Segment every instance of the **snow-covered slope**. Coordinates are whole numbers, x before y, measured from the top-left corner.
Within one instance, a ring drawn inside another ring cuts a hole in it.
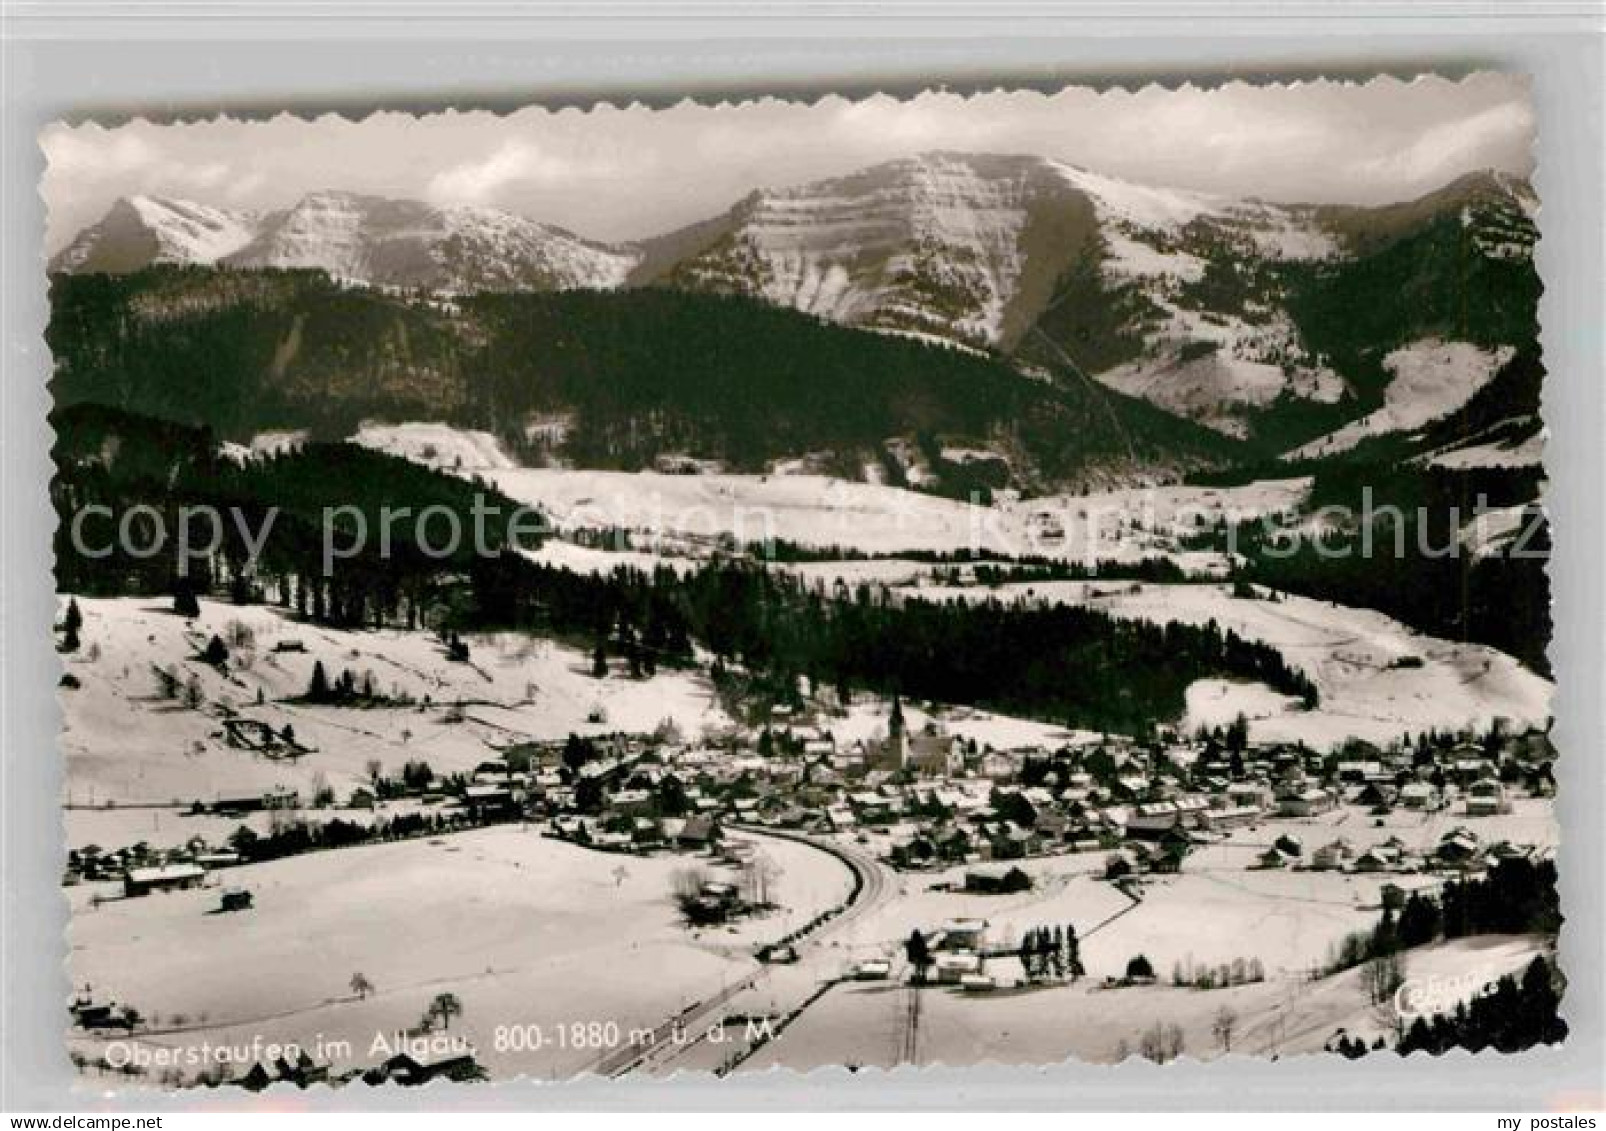
[[[259,219],[251,213],[229,211],[189,201],[147,196],[119,198],[101,221],[80,233],[52,262],[52,270],[82,273],[123,273],[153,264],[210,265],[244,246],[253,236]]]
[[[748,294],[846,324],[881,330],[922,333],[970,345],[997,345],[1017,327],[1010,308],[1020,300],[1030,259],[1074,249],[1037,247],[1032,240],[1035,212],[1065,204],[1066,190],[1041,159],[935,153],[883,164],[840,178],[754,193],[731,210],[722,238],[677,266],[668,276],[669,283],[683,288]]]
[[[1262,276],[1267,265],[1332,258],[1340,249],[1311,208],[1282,206],[1137,185],[1061,164],[1061,175],[1094,202],[1103,244],[1097,279],[1102,294],[1138,312],[1116,329],[1132,340],[1129,359],[1111,367],[1089,366],[1101,382],[1232,435],[1245,435],[1247,411],[1265,408],[1282,396],[1332,404],[1342,396],[1346,383],[1306,349],[1275,288]],[[1230,273],[1220,270],[1223,257],[1235,265]]]
[[[1273,301],[1214,303],[1208,255],[1278,263],[1326,258],[1339,250],[1313,209],[1234,200],[1131,183],[1044,158],[935,153],[879,165],[846,177],[752,194],[728,214],[719,237],[662,277],[675,287],[747,294],[855,326],[1019,353],[1027,360],[1099,375],[1106,383],[1227,431],[1242,433],[1234,418],[1244,406],[1261,407],[1284,393],[1331,403],[1343,393],[1343,382],[1306,353],[1288,316]],[[1055,309],[1067,304],[1096,323],[1095,335],[1131,339],[1123,353],[1111,359],[1101,344],[1083,352],[1086,326],[1064,333],[1055,327]]]
[[[428,422],[410,422],[394,425],[364,421],[351,441],[356,444],[417,462],[436,469],[469,474],[486,470],[509,470],[519,466],[502,449],[495,437],[484,431],[455,428],[444,423]]]
[[[1460,408],[1510,360],[1514,352],[1511,347],[1485,348],[1470,343],[1425,339],[1394,350],[1384,358],[1384,368],[1393,376],[1386,388],[1384,404],[1379,409],[1289,453],[1289,458],[1313,458],[1347,451],[1369,437],[1417,429]]]
[[[369,284],[449,292],[610,288],[620,285],[637,259],[633,253],[586,241],[563,230],[507,213],[482,208],[446,207],[339,192],[310,193],[289,210],[266,217],[256,238],[225,261],[235,267],[319,268],[336,277]]]

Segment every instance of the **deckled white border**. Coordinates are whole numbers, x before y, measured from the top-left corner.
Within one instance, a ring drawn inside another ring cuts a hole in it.
[[[1319,47],[1332,77],[1355,79],[1365,57],[1422,60],[1377,67],[1397,75],[1461,73],[1483,66],[1532,74],[1539,130],[1540,266],[1550,470],[1558,625],[1551,652],[1557,683],[1563,907],[1562,967],[1571,980],[1564,1009],[1574,1032],[1564,1047],[1511,1057],[1373,1058],[1300,1057],[1279,1064],[1239,1057],[1228,1063],[1007,1068],[744,1074],[723,1080],[687,1075],[673,1082],[584,1080],[558,1085],[518,1082],[420,1090],[352,1088],[296,1094],[319,1108],[711,1108],[1008,1106],[1167,1109],[1262,1107],[1534,1109],[1556,1105],[1566,1093],[1600,1088],[1602,1016],[1600,798],[1605,795],[1606,731],[1601,713],[1603,516],[1601,299],[1603,280],[1599,151],[1600,75],[1587,38],[1546,38],[1500,26],[1495,37],[1447,41],[1340,23],[1337,38],[1263,17],[1255,39],[1162,40],[1138,19],[1124,38],[977,40],[975,21],[922,20],[922,42],[866,36],[863,26],[842,28],[844,37],[713,45],[682,39],[628,48],[630,26],[612,26],[611,43],[502,42],[482,49],[402,38],[358,54],[306,27],[307,44],[276,54],[242,42],[200,50],[179,31],[140,42],[137,57],[120,44],[31,44],[12,49],[6,172],[0,193],[7,236],[3,251],[5,367],[0,468],[0,818],[0,890],[3,894],[0,1107],[84,1109],[92,1100],[64,1059],[62,843],[55,681],[60,670],[46,642],[52,614],[45,378],[42,207],[35,192],[42,161],[32,142],[42,124],[82,109],[83,76],[95,76],[96,101],[149,107],[160,91],[181,92],[186,117],[223,108],[196,94],[204,87],[231,101],[273,91],[325,91],[330,97],[297,108],[362,115],[362,93],[404,90],[420,80],[499,93],[442,99],[458,107],[512,108],[538,82],[533,101],[591,103],[610,79],[630,103],[657,76],[667,81],[651,102],[675,101],[687,90],[708,101],[741,99],[766,84],[784,97],[816,97],[829,91],[911,93],[944,72],[955,92],[1028,86],[1051,91],[1083,75],[1121,73],[1120,86],[1164,81],[1270,77],[1242,59],[1288,60]],[[248,1102],[245,1096],[133,1089],[115,1093],[114,1107],[171,1110]],[[703,75],[732,76],[730,87],[718,93],[698,81]],[[374,99],[422,111],[425,98]],[[832,76],[804,95],[808,74]],[[1193,67],[1162,67],[1182,55]]]

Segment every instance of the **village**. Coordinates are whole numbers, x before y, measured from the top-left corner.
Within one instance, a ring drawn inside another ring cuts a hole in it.
[[[1011,897],[1032,899],[1034,887],[1066,883],[1061,871],[1113,892],[1111,919],[1142,904],[1148,887],[1190,872],[1280,872],[1366,881],[1357,912],[1399,911],[1412,893],[1433,892],[1448,878],[1478,877],[1505,860],[1548,860],[1554,752],[1544,732],[1495,726],[1482,735],[1424,734],[1385,750],[1357,740],[1332,753],[1249,741],[1242,723],[1186,737],[1164,731],[1148,739],[1090,734],[1075,744],[997,749],[951,733],[929,718],[911,732],[901,701],[892,698],[883,736],[837,743],[826,720],[775,709],[768,725],[712,743],[686,743],[674,731],[515,742],[466,772],[438,776],[419,760],[392,777],[376,771],[338,805],[327,789],[315,800],[286,785],[193,803],[187,819],[235,831],[217,841],[199,834],[165,848],[76,846],[69,854],[67,883],[93,887],[95,905],[201,889],[211,914],[256,915],[251,864],[329,850],[507,826],[618,862],[611,873],[619,883],[632,859],[679,861],[659,899],[672,905],[688,933],[745,922],[759,968],[797,964],[802,943],[859,900],[866,881],[965,900],[952,906],[921,901],[909,931],[890,925],[883,896],[879,933],[860,928],[827,963],[805,962],[813,996],[842,983],[902,981],[952,987],[971,997],[1084,973],[1076,925],[1023,925]],[[855,886],[785,932],[768,926],[774,873],[756,837],[784,838],[845,863]],[[1289,970],[1244,938],[1234,958],[1173,959],[1173,983],[1246,985]],[[142,1019],[136,1006],[109,1004],[87,986],[74,1011],[84,1032],[132,1032]],[[481,1066],[458,1048],[438,1064],[416,1058],[368,1066],[367,1074],[420,1082],[454,1071],[469,1079]],[[1108,985],[1140,985],[1165,975],[1163,953],[1116,955],[1092,971]],[[260,1062],[239,1075],[255,1084],[323,1078],[328,1066],[285,1064],[264,1079]],[[769,1033],[707,1067],[726,1071],[754,1059],[775,1039]],[[1327,958],[1307,954],[1301,976],[1316,977]],[[991,899],[1008,913],[1003,922],[986,912]],[[777,1015],[790,1025],[807,1005]]]
[[[928,724],[911,734],[894,699],[885,737],[838,745],[827,727],[781,715],[755,735],[729,736],[721,747],[666,741],[664,735],[620,735],[515,744],[465,773],[439,778],[422,762],[408,762],[400,779],[375,775],[337,806],[332,796],[307,800],[288,785],[193,804],[193,815],[231,819],[266,813],[280,831],[300,821],[374,826],[377,817],[420,834],[507,821],[538,825],[549,835],[600,851],[634,854],[712,849],[725,826],[772,829],[855,840],[897,870],[916,871],[1066,854],[1099,854],[1108,878],[1177,871],[1192,849],[1229,839],[1239,830],[1274,829],[1253,867],[1400,873],[1464,869],[1486,858],[1532,848],[1478,834],[1481,819],[1510,815],[1519,804],[1554,796],[1554,749],[1543,732],[1429,735],[1385,751],[1357,739],[1335,753],[1280,744],[1250,745],[1241,727],[1185,739],[1172,735],[1148,742],[1106,734],[1077,746],[992,749]],[[243,824],[223,844],[197,836],[162,851],[140,843],[107,851],[91,844],[70,850],[67,881],[121,878],[127,896],[199,882],[207,872],[246,862],[260,837]],[[1392,817],[1461,818],[1430,847],[1356,834],[1320,838],[1335,815],[1381,829]]]

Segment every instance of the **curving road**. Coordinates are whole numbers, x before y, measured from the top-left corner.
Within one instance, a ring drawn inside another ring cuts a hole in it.
[[[795,997],[791,1006],[780,1011],[788,1014],[806,1002],[808,995],[837,971],[826,969],[826,963],[836,961],[827,940],[882,905],[898,891],[886,867],[862,850],[802,834],[742,826],[730,826],[731,830],[756,839],[786,840],[806,845],[836,858],[856,876],[857,883],[842,911],[793,944],[798,953],[798,964],[785,968],[792,972],[813,970],[813,977],[789,977]],[[762,966],[705,1000],[697,1002],[653,1028],[651,1040],[642,1045],[610,1050],[596,1060],[587,1070],[613,1078],[638,1071],[656,1073],[668,1070],[699,1043],[694,1039],[674,1040],[677,1031],[684,1036],[697,1032],[701,1024],[712,1020],[721,1008],[742,993],[772,981],[773,967]]]

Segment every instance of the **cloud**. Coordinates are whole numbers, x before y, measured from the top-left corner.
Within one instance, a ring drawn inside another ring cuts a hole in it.
[[[550,110],[536,106],[501,115],[478,111],[415,115],[386,110],[362,119],[329,115],[310,120],[287,114],[266,121],[212,120],[166,125],[137,121],[109,130],[93,123],[50,127],[39,138],[49,164],[40,188],[49,206],[48,246],[55,251],[123,194],[155,192],[256,211],[283,209],[314,189],[341,189],[390,197],[502,208],[603,240],[642,238],[718,215],[755,188],[779,188],[847,174],[873,164],[934,149],[1045,155],[1140,183],[1284,201],[1373,204],[1409,199],[1476,168],[1531,172],[1532,115],[1527,81],[1519,76],[1485,73],[1466,78],[1265,84],[1236,82],[1213,88],[1146,86],[1132,90],[1068,87],[1054,93],[996,90],[964,96],[935,90],[905,101],[881,94],[856,101],[832,96],[813,103],[771,98],[718,106],[687,100],[659,110],[643,106]]]
[[[463,162],[439,172],[430,179],[425,190],[427,197],[434,202],[482,205],[494,203],[514,188],[540,182],[553,183],[576,177],[583,171],[572,162],[517,139],[509,139],[483,160]]]
[[[1355,171],[1364,179],[1376,179],[1426,188],[1439,186],[1458,175],[1481,167],[1519,167],[1531,156],[1534,122],[1529,106],[1505,102],[1469,117],[1432,127],[1398,149],[1358,165]]]

